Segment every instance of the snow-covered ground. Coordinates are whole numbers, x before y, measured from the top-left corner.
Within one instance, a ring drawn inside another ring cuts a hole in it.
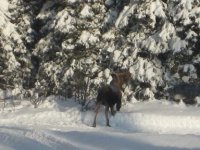
[[[105,127],[104,109],[103,106],[97,120],[97,127],[95,128],[91,127],[94,115],[93,111],[80,112],[80,105],[72,100],[68,100],[64,101],[52,96],[46,99],[47,100],[36,109],[26,101],[22,101],[21,104],[16,106],[15,109],[7,104],[5,109],[0,111],[0,150],[67,150],[97,150],[104,149],[108,150],[112,149],[127,150],[158,150],[156,149],[169,150],[200,149],[200,111],[199,107],[193,106],[186,106],[183,104],[175,104],[165,101],[158,101],[144,102],[128,103],[122,107],[121,112],[117,113],[114,117],[110,116],[110,123],[112,127]]]

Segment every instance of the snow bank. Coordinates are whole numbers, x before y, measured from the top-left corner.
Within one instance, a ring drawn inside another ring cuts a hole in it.
[[[200,114],[199,116],[200,108],[193,106],[187,107],[183,104],[174,104],[167,101],[153,101],[151,102],[144,102],[128,103],[122,107],[121,111],[117,113],[114,117],[110,115],[110,123],[112,128],[124,132],[145,132],[164,134],[175,134],[180,135],[191,134],[200,135]],[[0,125],[8,125],[10,124],[18,126],[23,126],[27,125],[32,126],[47,126],[51,128],[80,127],[80,126],[85,127],[85,126],[89,127],[92,125],[94,114],[94,112],[92,111],[81,112],[81,106],[72,100],[60,100],[53,96],[48,98],[47,98],[43,104],[41,104],[39,108],[35,109],[30,105],[23,103],[19,106],[14,109],[16,110],[12,112],[8,109],[0,112]],[[104,107],[102,106],[97,118],[97,128],[105,127],[105,122]]]
[[[82,123],[81,122],[81,114],[79,106],[72,100],[66,100],[68,101],[60,100],[56,100],[59,99],[53,96],[52,97],[48,97],[44,102],[44,103],[39,106],[39,108],[35,109],[33,107],[30,103],[25,101],[21,103],[21,105],[15,107],[15,111],[9,112],[14,109],[9,108],[9,107],[4,109],[0,114],[1,114],[0,118],[1,122],[0,125],[8,125],[10,124],[18,126],[27,126],[25,125],[34,126],[48,126],[53,128],[59,126],[59,127],[70,126],[77,126]]]
[[[156,104],[159,107],[155,107],[153,110],[151,106],[146,106],[142,111],[136,112],[138,111],[126,113],[124,112],[117,114],[115,119],[113,119],[113,126],[117,127],[118,128],[124,128],[124,130],[128,131],[149,132],[153,132],[169,134],[200,134],[200,125],[199,127],[200,121],[199,110],[193,111],[191,113],[191,110],[186,108],[184,109],[175,109],[171,106],[166,107],[166,108]],[[163,111],[159,108],[160,106],[163,110]],[[158,112],[157,109],[158,109],[160,110]]]
[[[122,131],[129,132],[148,132],[164,134],[178,134],[182,135],[187,134],[191,134],[200,135],[200,118],[199,113],[200,111],[198,107],[190,106],[192,107],[187,107],[183,104],[178,104],[180,105],[169,103],[171,102],[165,102],[155,101],[153,102],[140,102],[133,104],[128,104],[122,108],[121,112],[117,113],[114,117],[110,116],[110,123],[112,127]],[[105,125],[105,120],[104,116],[103,109],[99,116],[97,120],[98,120],[97,126],[101,126]],[[83,121],[85,123],[89,125],[91,125],[92,124],[93,116],[92,114],[88,112],[85,117]]]

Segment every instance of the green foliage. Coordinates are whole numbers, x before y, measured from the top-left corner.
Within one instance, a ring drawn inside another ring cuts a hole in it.
[[[10,37],[1,30],[0,45],[0,70],[2,75],[8,78],[5,81],[12,85],[18,85],[25,89],[34,89],[38,90],[45,96],[53,94],[64,95],[74,95],[77,91],[70,92],[70,88],[78,87],[85,92],[87,96],[95,96],[97,90],[101,82],[109,82],[110,78],[106,70],[113,71],[128,68],[132,74],[132,84],[125,91],[125,96],[130,97],[134,96],[142,99],[141,94],[146,99],[160,98],[165,88],[170,85],[179,82],[199,82],[199,59],[200,37],[199,17],[200,15],[198,11],[200,3],[196,0],[187,2],[182,0],[176,1],[151,0],[143,1],[126,1],[112,0],[91,2],[73,1],[20,1],[14,1],[10,0],[10,6],[9,8],[10,18],[5,17],[14,27],[14,33]],[[11,60],[11,56],[15,63],[9,63]],[[82,75],[77,78],[77,72],[78,72]],[[0,79],[3,84],[5,82]],[[86,79],[90,79],[88,83]],[[150,86],[143,86],[144,84]]]

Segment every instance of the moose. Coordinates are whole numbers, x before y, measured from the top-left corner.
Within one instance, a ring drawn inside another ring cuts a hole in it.
[[[122,91],[121,93],[123,84],[127,82],[131,76],[130,72],[128,71],[125,71],[117,73],[112,73],[111,76],[112,76],[112,80],[109,84],[101,86],[98,91],[96,104],[94,120],[93,125],[93,127],[96,127],[96,123],[97,115],[102,104],[103,105],[105,106],[105,110],[106,124],[108,126],[110,126],[109,121],[108,114],[110,109],[112,115],[114,116],[116,112],[114,109],[115,104],[116,106],[117,111],[120,111],[121,105]]]

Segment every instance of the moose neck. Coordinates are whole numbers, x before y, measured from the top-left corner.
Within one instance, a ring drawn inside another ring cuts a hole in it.
[[[122,84],[124,83],[120,82],[121,81],[117,78],[119,77],[115,78],[114,77],[110,83],[110,85],[118,88],[121,90],[122,90]]]
[[[111,80],[110,85],[116,88],[119,88],[119,90],[123,90],[122,87],[123,84],[128,81],[131,76],[130,72],[125,72],[121,73],[115,73],[111,74],[112,78],[112,82]]]

